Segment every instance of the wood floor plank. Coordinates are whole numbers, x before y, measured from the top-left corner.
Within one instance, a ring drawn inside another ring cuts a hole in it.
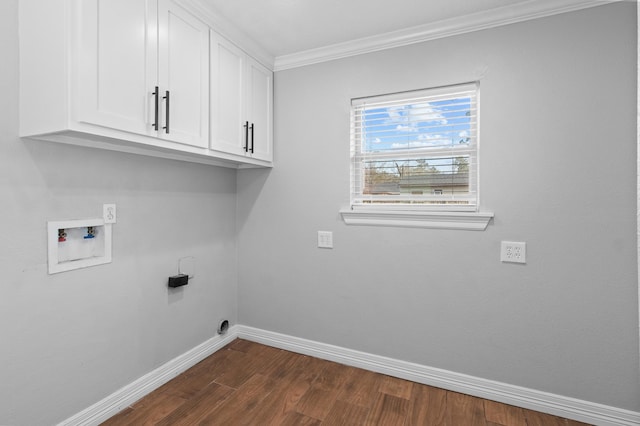
[[[237,351],[224,349],[215,353],[186,371],[183,375],[191,377],[205,377],[213,381],[218,378],[222,374],[238,365],[240,365],[245,356],[244,354]]]
[[[487,400],[484,400],[485,421],[507,426],[528,426],[525,418],[524,411],[522,408]]]
[[[343,387],[355,369],[351,367],[328,361],[322,361],[323,367],[316,376],[311,386],[302,397],[296,407],[296,411],[307,416],[320,420],[324,419],[328,413]]]
[[[407,424],[417,426],[428,425],[432,426],[445,425],[447,414],[446,406],[447,402],[447,391],[437,388],[430,387],[425,385],[414,383],[412,391],[412,401],[411,410]]]
[[[294,411],[299,401],[311,386],[321,368],[311,368],[316,362],[314,358],[285,351],[279,351],[280,353],[271,352],[271,356],[277,361],[277,369],[270,364],[259,370],[260,374],[265,375],[274,380],[275,385],[270,394],[258,404],[255,408],[242,422],[246,424],[275,425],[281,424],[290,412]]]
[[[298,364],[304,360],[305,356],[287,351],[282,351],[282,356],[279,363],[278,368],[273,369],[268,375],[272,378],[276,380],[280,380],[285,378]]]
[[[202,373],[209,371],[217,366],[226,359],[229,355],[231,351],[225,349],[221,349],[210,356],[199,362],[184,372],[185,375],[189,375],[197,372]]]
[[[447,400],[446,404],[447,410],[447,423],[451,425],[482,426],[486,426],[484,407],[482,399],[467,395],[454,392],[447,392]]]
[[[136,425],[145,426],[154,425],[169,415],[179,407],[185,403],[184,399],[170,395],[162,394],[150,395],[134,405],[130,411],[123,415],[104,423],[102,424],[111,426],[130,425]]]
[[[409,413],[410,402],[408,400],[383,393],[379,393],[376,401],[370,411],[364,425],[404,426],[404,425]]]
[[[263,346],[261,350],[256,350],[250,353],[255,361],[256,371],[263,375],[267,375],[268,376],[282,370],[283,367],[289,359],[289,353],[286,351],[267,346]]]
[[[527,426],[589,426],[589,424],[548,414],[529,410],[523,410],[527,422]]]
[[[567,424],[566,420],[562,418],[548,414],[527,410],[526,409],[524,413],[527,422],[527,426],[566,426]]]
[[[128,407],[121,411],[104,422],[99,426],[118,426],[126,424],[125,420],[130,414],[134,409],[130,407]]]
[[[201,375],[183,374],[170,381],[158,388],[158,393],[170,395],[184,399],[188,399],[203,389],[213,381],[213,379],[206,375]]]
[[[278,425],[282,423],[289,413],[295,410],[302,397],[309,389],[315,375],[305,370],[304,367],[308,362],[308,357],[296,356],[288,360],[286,364],[287,369],[283,375],[277,375],[278,379],[271,392],[266,398],[262,400],[247,419],[246,424],[265,425]],[[274,378],[272,373],[269,377]]]
[[[384,376],[380,384],[379,389],[380,392],[395,396],[400,398],[407,399],[411,399],[412,388],[413,383],[409,381],[389,376]]]
[[[308,374],[308,378],[312,378],[311,384],[321,383],[320,377],[326,367],[326,360],[319,359],[314,357],[304,356],[304,359],[300,361],[302,367]]]
[[[170,414],[160,421],[156,426],[184,426],[197,424],[204,419],[217,407],[232,394],[235,390],[225,386],[212,383],[192,398],[187,401]]]
[[[319,386],[313,385],[304,394],[296,406],[296,410],[297,412],[306,416],[320,420],[324,420],[324,419],[330,410],[337,397],[337,392],[334,390],[327,390]]]
[[[568,426],[591,426],[589,424],[574,420],[569,419],[565,419],[566,422]]]
[[[329,361],[323,361],[324,367],[312,385],[317,388],[334,391],[338,390],[339,391],[349,379],[356,369],[352,367]]]
[[[345,401],[336,400],[322,423],[322,426],[360,425],[365,423],[370,410],[367,408],[359,405],[351,404]]]
[[[203,419],[197,424],[204,425],[215,425],[242,424],[243,419],[247,418],[260,401],[268,396],[274,385],[274,381],[266,376],[259,374],[254,374],[239,388],[217,406]]]
[[[230,352],[236,352],[236,358],[240,359],[234,364],[234,368],[228,367],[224,373],[215,379],[216,383],[235,388],[239,387],[255,374],[269,375],[272,371],[277,370],[286,357],[286,351],[267,346],[249,342],[251,344],[234,345],[230,346]],[[244,351],[237,351],[233,348],[238,346]],[[241,343],[245,341],[238,339]]]
[[[222,375],[242,369],[242,366],[245,361],[247,356],[245,353],[233,350],[224,349],[217,352],[212,356],[207,358],[188,370],[182,375],[174,379],[177,383],[183,380],[188,383],[191,379],[198,382],[206,382],[210,383],[220,378]],[[161,390],[171,392],[181,392],[192,393],[188,387],[179,388],[179,387],[174,388],[169,382],[166,386],[162,386]],[[183,393],[178,393],[178,395],[186,395]]]
[[[245,419],[244,424],[255,425],[278,425],[282,423],[289,413],[295,411],[297,404],[309,388],[310,384],[303,382],[290,383],[285,386],[280,385],[276,388],[264,399],[255,408]]]
[[[280,426],[320,426],[322,421],[309,417],[305,416],[297,412],[291,412],[284,418]]]
[[[268,376],[276,380],[288,381],[293,380],[306,383],[311,386],[323,369],[322,362],[315,358],[307,356],[284,351],[286,356],[279,368],[272,371]]]
[[[236,389],[237,389],[241,386],[255,374],[259,366],[257,365],[258,359],[248,353],[234,351],[236,355],[233,364],[228,366],[228,368],[218,377],[214,380],[216,383]]]
[[[349,403],[366,407],[371,407],[376,401],[378,394],[378,390],[383,377],[382,375],[369,371],[361,369],[355,369],[344,385],[342,391],[338,394],[338,399]]]
[[[245,353],[249,353],[252,349],[254,350],[259,349],[262,345],[247,340],[241,339],[236,339],[227,346],[227,348]]]

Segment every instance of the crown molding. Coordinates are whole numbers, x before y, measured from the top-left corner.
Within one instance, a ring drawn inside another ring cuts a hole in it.
[[[604,5],[623,0],[530,0],[516,4],[492,9],[476,13],[391,32],[291,54],[275,57],[274,72],[378,51],[486,29],[568,12]]]
[[[235,25],[221,15],[215,10],[201,0],[178,0],[179,4],[196,16],[208,25],[215,31],[230,41],[270,70],[274,70],[274,63],[275,57],[257,42],[238,29]]]

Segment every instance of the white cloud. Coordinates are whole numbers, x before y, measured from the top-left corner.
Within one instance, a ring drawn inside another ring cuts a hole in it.
[[[439,110],[433,107],[428,102],[423,104],[417,104],[411,105],[411,109],[409,111],[409,116],[412,121],[423,122],[431,122],[435,121],[442,125],[447,124],[447,119],[441,114]]]
[[[422,133],[418,135],[418,139],[421,140],[430,140],[445,141],[449,139],[444,136],[439,134],[434,134]]]
[[[398,121],[402,116],[402,112],[404,109],[404,107],[389,107],[388,109],[387,107],[387,112],[392,122]]]
[[[425,140],[427,141],[422,140],[418,141],[411,141],[404,143],[393,143],[391,146],[392,149],[402,149],[419,148],[428,147],[441,146],[441,143],[439,141]]]
[[[416,126],[412,123],[408,125],[404,125],[400,124],[396,126],[396,130],[398,131],[411,132],[417,132],[418,130]]]

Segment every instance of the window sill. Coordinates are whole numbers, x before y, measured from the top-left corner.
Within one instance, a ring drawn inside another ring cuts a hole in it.
[[[441,229],[470,230],[482,231],[486,229],[494,214],[489,212],[456,212],[410,211],[370,210],[359,209],[355,210],[347,209],[342,209],[340,213],[346,225],[359,225],[405,227]]]

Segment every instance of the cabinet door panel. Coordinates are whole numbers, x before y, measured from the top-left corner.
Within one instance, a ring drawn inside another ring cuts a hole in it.
[[[249,117],[254,126],[253,149],[252,157],[263,160],[272,161],[272,104],[272,72],[253,60],[248,61],[248,81],[250,85],[248,92],[248,98]]]
[[[79,121],[140,134],[152,134],[148,113],[153,89],[149,90],[156,80],[156,38],[155,12],[154,1],[148,4],[146,0],[85,0],[77,2],[81,19],[78,20],[78,54],[76,59],[78,67],[78,78],[74,83],[74,95],[78,101],[74,115]]]
[[[212,116],[212,139],[211,148],[229,153],[241,155],[245,154],[246,134],[243,126],[248,119],[244,115],[243,107],[244,93],[243,81],[245,54],[235,46],[217,34],[212,31],[211,38],[211,74],[212,90],[211,94]]]
[[[160,0],[159,5],[159,35],[160,39],[159,60],[159,79],[162,97],[168,89],[170,93],[170,107],[167,115],[166,100],[162,102],[161,127],[166,126],[166,119],[169,118],[169,133],[160,128],[160,136],[165,139],[200,147],[206,148],[208,144],[209,110],[208,102],[209,98],[209,31],[206,25],[170,0]]]

